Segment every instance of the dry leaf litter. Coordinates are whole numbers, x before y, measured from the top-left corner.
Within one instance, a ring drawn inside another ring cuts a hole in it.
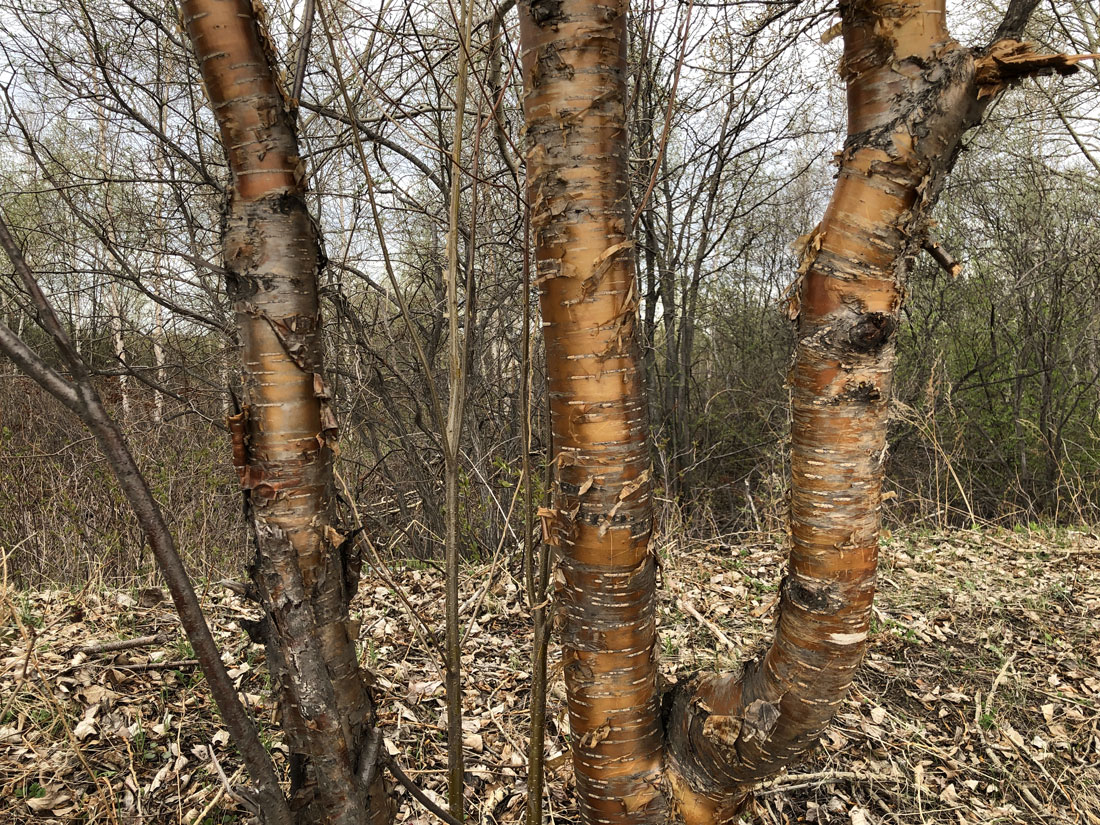
[[[1084,530],[1009,532],[985,530],[936,533],[906,531],[884,538],[870,652],[844,707],[813,753],[761,788],[746,822],[850,824],[1100,823],[1100,538]],[[244,782],[237,758],[169,604],[157,587],[117,593],[21,592],[6,588],[0,601],[0,823],[173,823],[215,825],[247,821],[226,788]],[[472,823],[521,822],[525,798],[527,720],[531,673],[529,615],[516,566],[469,565],[462,581],[466,626],[463,740],[467,769],[467,812]],[[433,799],[444,801],[445,725],[442,674],[427,643],[442,629],[443,577],[433,565],[395,562],[384,576],[368,569],[356,603],[363,663],[373,671],[387,747]],[[760,536],[705,543],[684,539],[662,544],[661,636],[663,669],[670,682],[699,669],[733,667],[762,648],[772,629],[783,558],[781,541]],[[267,687],[262,648],[250,643],[240,624],[256,611],[229,587],[209,584],[202,596],[228,668],[281,769],[286,761]],[[553,823],[574,823],[568,725],[558,655],[552,648],[547,740],[549,817]],[[426,825],[436,821],[401,789],[399,821]],[[416,615],[412,616],[387,582],[400,586]]]

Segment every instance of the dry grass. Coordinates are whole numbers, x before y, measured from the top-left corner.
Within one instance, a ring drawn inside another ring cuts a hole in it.
[[[901,533],[885,539],[872,649],[849,701],[815,753],[761,790],[753,817],[762,823],[1100,823],[1100,539],[1083,531],[1023,533],[959,531],[939,534]],[[22,593],[7,589],[0,601],[0,822],[225,823],[240,821],[210,753],[232,779],[238,767],[174,617],[158,590],[78,596],[66,591]],[[524,799],[526,723],[530,665],[527,611],[513,572],[471,565],[462,585],[472,623],[466,650],[466,739],[470,820],[488,823],[519,821]],[[777,541],[739,538],[725,543],[669,542],[662,548],[664,587],[661,609],[663,657],[670,679],[701,668],[728,667],[763,643],[771,629],[782,555]],[[441,676],[414,625],[441,626],[442,580],[432,567],[404,566],[391,571],[420,618],[411,618],[382,578],[369,571],[360,592],[362,658],[376,672],[388,745],[430,793],[441,793],[445,764]],[[249,643],[238,623],[251,609],[229,590],[212,586],[204,597],[241,691],[256,711],[278,761],[284,761],[266,692],[261,650]],[[549,803],[554,822],[572,822],[568,732],[560,679],[553,683],[548,740],[552,778]],[[150,635],[160,638],[142,647],[103,653],[80,652],[90,643]],[[403,798],[402,820],[427,823],[432,819]]]

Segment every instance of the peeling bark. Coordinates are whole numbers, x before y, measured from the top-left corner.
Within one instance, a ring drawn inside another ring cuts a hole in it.
[[[682,683],[666,698],[664,719],[657,718],[654,621],[655,567],[649,544],[651,513],[642,379],[634,329],[638,294],[626,222],[624,43],[625,0],[605,6],[588,0],[528,0],[519,6],[528,140],[527,175],[544,325],[555,448],[555,507],[541,510],[545,537],[561,549],[557,596],[581,815],[585,822],[638,823],[674,820],[696,825],[734,821],[753,786],[814,744],[844,698],[866,646],[875,581],[887,420],[899,317],[908,269],[926,240],[929,213],[958,154],[961,139],[1002,89],[1029,73],[1072,70],[1076,57],[1036,54],[1009,25],[985,52],[959,46],[945,29],[943,0],[849,0],[841,4],[845,49],[842,71],[848,82],[849,127],[833,199],[819,227],[806,238],[790,311],[800,331],[790,375],[793,415],[790,567],[780,591],[780,613],[774,643],[739,674],[703,674]],[[1010,16],[1025,21],[1029,10],[1015,2]]]
[[[781,588],[777,632],[769,651],[738,675],[704,675],[680,687],[671,702],[668,736],[668,772],[682,819],[690,824],[732,821],[752,786],[813,745],[845,697],[866,647],[875,582],[889,400],[895,363],[895,338],[909,268],[926,240],[930,212],[959,151],[962,135],[978,124],[988,103],[1007,85],[1036,71],[1072,71],[1073,57],[1037,54],[1026,44],[1003,39],[984,52],[959,46],[945,30],[943,0],[850,0],[841,4],[845,50],[841,68],[848,84],[848,132],[834,194],[820,226],[806,238],[792,313],[798,321],[798,340],[789,378],[792,400],[791,566]]]
[[[304,165],[299,156],[292,108],[277,79],[276,64],[260,10],[245,0],[187,0],[181,10],[229,160],[232,182],[223,239],[228,291],[234,307],[242,350],[242,410],[230,419],[234,462],[248,503],[257,551],[252,570],[254,590],[267,615],[255,629],[266,646],[291,755],[292,804],[300,823],[322,821],[336,825],[378,825],[392,820],[393,806],[380,771],[361,771],[372,779],[370,788],[361,788],[359,760],[371,741],[374,713],[365,678],[358,664],[348,607],[359,578],[342,536],[332,525],[333,448],[337,429],[324,380],[317,283],[325,262],[317,229],[306,207]]]
[[[527,182],[547,360],[555,464],[554,507],[540,511],[546,536],[561,552],[556,576],[556,621],[561,635],[580,809],[585,822],[656,822],[665,819],[661,782],[661,737],[655,662],[655,559],[649,545],[652,518],[645,400],[636,330],[638,296],[629,231],[625,112],[626,1],[599,4],[586,0],[538,0],[520,3],[521,43],[528,141]]]

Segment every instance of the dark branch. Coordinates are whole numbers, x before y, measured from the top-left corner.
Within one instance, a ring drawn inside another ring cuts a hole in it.
[[[4,323],[0,321],[0,351],[15,363],[17,367],[72,411],[79,414],[80,402],[74,385],[54,370],[34,351],[29,347]]]
[[[386,766],[398,781],[402,785],[409,791],[411,795],[427,809],[448,825],[463,825],[454,816],[431,800],[401,768],[391,754],[385,754],[383,760]]]
[[[312,35],[313,24],[315,13],[315,0],[307,0],[303,13],[302,30],[298,45],[296,65],[291,96],[294,101],[298,101],[301,97]]]
[[[1005,39],[1020,39],[1032,14],[1039,4],[1039,0],[1010,0],[1009,5],[1001,22],[997,29],[993,39],[993,43]]]

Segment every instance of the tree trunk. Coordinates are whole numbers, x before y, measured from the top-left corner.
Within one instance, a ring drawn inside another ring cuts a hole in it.
[[[625,111],[626,1],[598,4],[589,0],[538,0],[520,5],[522,54],[528,139],[527,172],[536,268],[544,326],[555,468],[553,509],[542,513],[547,534],[562,554],[555,579],[579,803],[584,821],[611,823],[663,819],[660,802],[661,736],[655,664],[655,558],[650,546],[651,520],[646,402],[635,330],[638,299],[629,229]]]
[[[301,822],[359,825],[390,822],[394,811],[379,772],[358,764],[372,735],[374,711],[355,649],[356,631],[347,610],[358,583],[359,564],[332,523],[333,444],[337,432],[324,384],[317,285],[324,259],[316,226],[306,208],[304,162],[299,158],[292,106],[279,85],[271,45],[258,9],[245,0],[188,0],[181,9],[229,160],[232,182],[223,241],[229,293],[233,302],[240,338],[242,366],[242,410],[230,419],[235,463],[248,502],[257,550],[252,572],[255,593],[266,613],[256,629],[265,644],[290,751],[292,804]],[[361,775],[374,774],[370,789],[362,788]]]
[[[848,84],[848,132],[834,194],[821,225],[805,239],[797,293],[798,341],[789,379],[792,397],[792,483],[790,568],[781,588],[777,636],[763,659],[748,664],[743,675],[701,676],[678,690],[668,730],[669,774],[685,822],[724,822],[735,813],[754,783],[776,771],[814,744],[845,697],[865,650],[875,583],[888,412],[895,358],[895,338],[908,272],[927,234],[930,211],[956,158],[965,132],[978,124],[989,102],[1012,80],[1048,68],[1067,70],[1073,61],[1057,55],[1035,55],[1027,45],[1003,38],[984,51],[961,47],[947,34],[944,0],[917,0],[900,5],[889,0],[860,0],[840,4],[845,47],[842,70]],[[1017,36],[1035,2],[1013,5],[999,35]]]

